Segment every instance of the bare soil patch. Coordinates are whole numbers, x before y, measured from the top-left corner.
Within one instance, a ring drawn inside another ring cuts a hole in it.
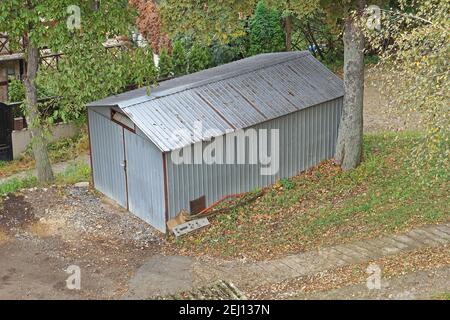
[[[96,193],[82,188],[56,186],[43,189],[29,189],[3,199],[0,204],[0,299],[34,299],[38,298],[63,299],[85,299],[89,298],[110,299],[120,298],[128,289],[128,280],[147,259],[160,252],[162,241],[161,234],[131,214],[110,203]],[[81,290],[69,290],[66,286],[66,279],[70,276],[65,271],[69,265],[79,266],[81,270]]]

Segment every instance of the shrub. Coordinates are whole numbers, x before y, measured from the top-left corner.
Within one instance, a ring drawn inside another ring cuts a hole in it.
[[[197,72],[208,68],[211,66],[212,58],[211,54],[208,49],[207,47],[201,46],[198,44],[194,44],[188,54],[188,72],[191,73]]]
[[[188,64],[186,51],[184,47],[180,41],[178,41],[174,43],[172,59],[173,67],[173,71],[175,76],[179,76],[187,74]]]
[[[8,101],[11,103],[24,101],[25,99],[25,89],[21,81],[14,79],[9,82],[8,87]]]
[[[165,47],[161,52],[159,62],[159,79],[163,79],[171,77],[173,73],[173,65],[172,58],[168,53],[167,49]]]
[[[260,1],[257,5],[254,16],[250,21],[250,46],[248,54],[251,56],[262,53],[279,52],[285,50],[285,36],[281,22],[281,15],[278,11],[268,8],[264,2],[265,1]]]

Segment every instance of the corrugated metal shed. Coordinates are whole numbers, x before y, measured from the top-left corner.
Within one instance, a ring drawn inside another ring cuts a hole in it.
[[[232,130],[243,129],[316,105],[342,97],[344,92],[341,80],[318,61],[308,52],[291,52],[260,55],[161,83],[158,87],[152,89],[149,97],[146,87],[89,104],[88,107],[103,106],[117,106],[133,120],[139,129],[164,153],[210,138],[196,134],[194,127],[195,121],[202,121],[203,131],[210,129],[216,130],[216,137]],[[182,143],[174,137],[174,133],[182,131],[189,132],[189,137],[184,137]]]

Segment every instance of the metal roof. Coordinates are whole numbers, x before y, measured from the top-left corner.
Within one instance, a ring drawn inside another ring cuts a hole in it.
[[[306,108],[344,96],[342,80],[330,71],[307,51],[301,52],[291,52],[263,54],[160,83],[157,87],[151,88],[150,96],[146,87],[91,103],[88,107],[104,106],[119,107],[144,133],[162,151],[166,152],[210,138],[211,136],[198,135],[195,129],[195,123],[201,121],[204,131],[214,129],[213,136],[218,136],[234,130],[242,129]],[[174,136],[182,131],[188,133],[181,142]]]

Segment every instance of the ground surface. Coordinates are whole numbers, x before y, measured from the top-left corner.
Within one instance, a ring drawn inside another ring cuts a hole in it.
[[[265,262],[255,262],[243,260],[225,260],[207,257],[186,257],[174,255],[164,255],[166,245],[162,236],[131,215],[84,188],[68,187],[51,187],[47,189],[33,189],[24,191],[3,201],[0,217],[0,299],[120,299],[143,299],[180,294],[224,280],[234,284],[248,297],[257,299],[264,298],[348,298],[352,296],[359,298],[386,298],[391,294],[398,298],[408,294],[410,298],[433,298],[450,291],[450,283],[446,277],[450,263],[450,223],[430,226],[401,235],[312,250]],[[379,264],[390,285],[375,293],[364,289],[366,275],[364,271],[369,263]],[[65,271],[71,264],[81,268],[81,291],[68,290],[65,282],[69,275]]]
[[[68,187],[70,188],[51,187],[47,189],[27,190],[5,199],[0,212],[0,299],[79,298],[113,298],[121,295],[127,291],[128,281],[136,269],[159,250],[160,239],[153,230],[128,213],[106,202],[102,202],[99,197],[83,188]],[[65,281],[69,275],[64,271],[71,265],[78,265],[82,271],[82,291],[67,290]]]
[[[450,261],[449,252],[448,201],[447,184],[432,190],[425,190],[401,171],[401,165],[393,159],[378,157],[384,150],[373,144],[364,171],[343,177],[331,167],[323,167],[330,175],[324,177],[319,170],[297,181],[300,187],[313,188],[312,196],[296,205],[305,194],[285,192],[291,185],[277,186],[267,201],[275,206],[284,201],[289,207],[280,209],[288,216],[296,212],[300,219],[296,221],[309,227],[301,230],[302,237],[290,240],[296,245],[285,246],[289,242],[282,230],[292,228],[261,212],[251,216],[245,225],[269,227],[251,235],[247,242],[261,245],[245,248],[237,235],[247,233],[232,228],[226,232],[213,222],[211,237],[213,250],[201,255],[202,243],[194,236],[189,243],[169,241],[144,223],[99,195],[84,188],[54,186],[44,189],[27,189],[3,199],[0,203],[0,299],[107,299],[132,298],[145,299],[158,296],[179,297],[198,296],[199,292],[211,292],[213,298],[226,284],[198,290],[222,280],[233,283],[248,297],[256,299],[369,298],[446,298],[450,290],[449,275]],[[365,132],[394,131],[417,128],[417,123],[406,126],[403,119],[392,117],[380,101],[378,91],[370,85],[366,88]],[[380,290],[368,290],[366,268],[373,263],[381,267],[383,277]],[[81,268],[81,290],[70,290],[66,287],[67,269],[71,264]],[[402,234],[402,241],[379,237],[388,234]],[[220,221],[223,227],[235,225],[227,216]],[[222,249],[235,247],[247,254],[241,255]],[[317,188],[318,180],[327,181],[326,188]],[[406,233],[417,227],[429,228],[412,234]],[[375,170],[379,159],[383,159],[382,171]],[[333,189],[336,184],[349,185],[344,189]],[[338,209],[330,210],[325,203],[331,203]],[[277,236],[267,239],[267,232],[271,232]],[[69,164],[62,164],[59,171],[64,171]],[[255,234],[264,241],[254,241]],[[380,211],[392,214],[377,215]],[[271,250],[263,251],[264,245]],[[384,180],[373,179],[382,176]],[[231,220],[240,216],[232,215]],[[355,247],[354,241],[360,240]]]

